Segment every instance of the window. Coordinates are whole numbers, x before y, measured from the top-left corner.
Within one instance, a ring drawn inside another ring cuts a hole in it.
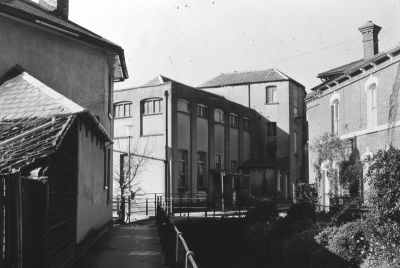
[[[204,152],[198,152],[197,155],[197,187],[200,188],[205,187],[205,182],[206,164],[206,153]]]
[[[160,98],[156,99],[150,99],[143,101],[142,102],[142,107],[141,111],[142,115],[158,114],[162,112],[162,99],[158,99]]]
[[[294,153],[297,154],[298,153],[297,146],[298,141],[296,140],[298,139],[297,135],[298,135],[297,131],[294,131],[294,146],[293,144],[294,148]]]
[[[266,103],[276,103],[278,102],[277,93],[277,87],[275,86],[267,86],[266,89]]]
[[[338,134],[339,124],[339,100],[337,99],[331,103],[331,133],[334,134]]]
[[[225,122],[224,117],[224,111],[220,109],[215,109],[214,112],[214,121],[216,122],[223,123]]]
[[[132,102],[121,102],[114,104],[114,117],[117,118],[129,117],[131,116],[132,108]]]
[[[186,187],[186,183],[188,171],[187,169],[188,165],[188,151],[186,150],[178,150],[178,183],[179,187]]]
[[[177,110],[181,112],[191,113],[190,112],[190,102],[184,99],[178,99],[177,102]]]
[[[247,118],[243,118],[243,129],[246,131],[250,131],[250,120]]]
[[[208,116],[208,107],[204,105],[200,104],[198,104],[197,107],[197,116],[200,117],[207,118]]]
[[[218,170],[222,170],[222,154],[216,154],[215,162],[216,164],[216,169]]]
[[[298,115],[298,93],[296,89],[295,89],[291,92],[293,92],[293,107],[294,117],[297,117]]]
[[[277,176],[277,191],[280,192],[283,190],[283,180],[281,172],[278,169]]]
[[[276,137],[276,122],[267,122],[267,136],[270,137]]]
[[[233,160],[231,162],[231,171],[236,172],[237,170],[237,161]]]
[[[230,116],[230,126],[236,128],[238,127],[238,116],[235,114],[231,113]]]
[[[377,89],[376,84],[372,84],[369,88],[369,102],[368,109],[369,107],[368,116],[368,125],[370,128],[373,127],[377,126]]]

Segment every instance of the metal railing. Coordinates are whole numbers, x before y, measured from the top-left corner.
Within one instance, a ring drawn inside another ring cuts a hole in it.
[[[171,219],[168,217],[166,209],[162,205],[161,198],[158,199],[157,206],[157,213],[156,220],[158,229],[163,252],[165,253],[166,263],[172,267],[193,268],[199,268],[194,258],[194,254],[189,248],[182,234]]]
[[[163,194],[157,193],[148,193],[146,194],[137,194],[133,196],[119,197],[113,198],[113,213],[114,219],[119,219],[124,222],[128,223],[133,221],[134,217],[139,215],[146,216],[156,216],[156,205],[157,207],[156,201],[158,197],[163,196]]]

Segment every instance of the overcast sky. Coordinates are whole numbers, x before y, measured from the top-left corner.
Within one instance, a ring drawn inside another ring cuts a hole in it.
[[[214,76],[225,72],[259,70],[274,67],[303,84],[308,89],[315,86],[321,81],[315,77],[321,72],[362,58],[362,38],[357,28],[369,20],[382,27],[379,46],[380,51],[390,48],[400,42],[400,0],[236,0],[70,0],[70,19],[96,33],[120,45],[124,48],[130,78],[124,83],[118,83],[117,88],[123,88],[140,85],[160,74],[189,85],[196,86]]]

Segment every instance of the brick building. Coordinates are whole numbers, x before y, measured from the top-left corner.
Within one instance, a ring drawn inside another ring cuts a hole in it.
[[[228,203],[232,196],[233,189],[238,193],[238,197],[247,197],[250,192],[260,196],[266,194],[263,184],[254,188],[254,181],[262,182],[263,172],[260,177],[254,170],[258,167],[246,166],[247,163],[264,163],[270,159],[272,150],[266,151],[266,145],[274,143],[276,148],[276,139],[270,141],[266,138],[269,125],[268,120],[254,110],[240,104],[228,100],[222,96],[187,86],[163,76],[160,76],[140,87],[114,91],[115,130],[114,159],[114,167],[118,169],[128,152],[128,141],[126,126],[132,125],[131,140],[131,151],[138,157],[144,157],[148,159],[144,172],[138,176],[142,193],[167,193],[166,184],[174,194],[198,196],[210,196],[221,195],[221,177],[223,177],[225,199]],[[168,161],[171,179],[167,183],[166,176],[165,163],[166,129],[168,129]],[[270,187],[271,194],[275,194],[274,188]],[[167,106],[168,116],[164,113]],[[166,91],[169,96],[166,100]]]
[[[231,101],[253,109],[269,122],[266,123],[268,130],[258,137],[258,150],[265,150],[269,157],[261,161],[249,161],[243,165],[249,167],[254,175],[253,188],[259,189],[259,193],[273,195],[280,199],[293,199],[294,183],[307,181],[306,170],[306,158],[303,150],[306,140],[306,128],[304,99],[306,94],[304,86],[277,69],[266,69],[268,70],[221,74],[201,84],[198,88],[224,97]]]
[[[351,145],[352,152],[359,160],[390,144],[399,146],[400,120],[398,112],[400,80],[400,45],[382,52],[378,52],[378,35],[381,28],[370,21],[359,28],[363,38],[363,44],[364,58],[344,65],[319,74],[318,76],[324,82],[313,88],[306,98],[307,116],[309,127],[309,142],[324,133],[332,133],[344,140],[348,140]],[[319,183],[319,197],[321,205],[329,205],[329,193],[331,189],[326,169],[322,165],[321,170],[321,179]],[[309,158],[310,183],[316,182],[316,175],[312,166],[317,157],[310,151]],[[362,185],[361,195],[367,190],[366,184]]]

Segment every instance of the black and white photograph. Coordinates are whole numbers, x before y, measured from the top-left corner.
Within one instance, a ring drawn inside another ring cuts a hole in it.
[[[400,267],[400,0],[0,0],[0,268],[393,268]]]

